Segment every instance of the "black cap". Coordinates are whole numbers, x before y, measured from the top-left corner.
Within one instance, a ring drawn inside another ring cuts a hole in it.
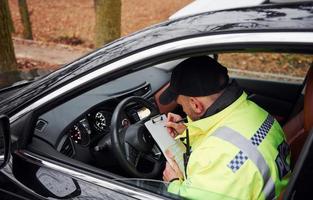
[[[227,68],[226,68],[210,57],[206,56],[198,56],[196,57],[191,57],[185,60],[178,64],[172,72],[170,83],[169,87],[160,95],[160,103],[164,105],[168,104],[173,101],[177,99],[178,95],[181,95],[193,97],[208,96],[216,93],[220,91],[226,87],[228,83],[229,79],[227,71]]]

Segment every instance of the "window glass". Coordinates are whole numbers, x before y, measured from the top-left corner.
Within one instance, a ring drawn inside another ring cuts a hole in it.
[[[276,79],[282,81],[302,82],[313,60],[312,55],[297,54],[283,53],[225,53],[223,54],[219,54],[218,61],[225,66],[227,66],[231,75],[236,76],[240,76],[257,78],[264,79]]]
[[[187,194],[191,194],[193,196],[186,196],[183,194],[177,194],[169,193],[167,190],[169,183],[162,181],[147,179],[125,178],[127,179],[117,179],[115,180],[120,181],[148,191],[173,199],[181,199],[182,196],[184,200],[185,199],[190,199],[190,198],[194,199],[203,198],[204,196],[208,199],[216,199],[231,200],[235,200],[225,194],[219,194],[213,191],[204,190],[199,188],[191,187],[185,188],[185,193],[187,189],[188,190]]]

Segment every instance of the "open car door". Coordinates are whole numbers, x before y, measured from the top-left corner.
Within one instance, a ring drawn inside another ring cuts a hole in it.
[[[10,126],[8,117],[4,115],[1,115],[0,118],[0,169],[2,169],[8,162],[10,158],[9,156],[10,154]]]

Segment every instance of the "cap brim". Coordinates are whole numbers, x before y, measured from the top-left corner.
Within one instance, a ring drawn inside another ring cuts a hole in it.
[[[177,97],[178,95],[171,90],[169,86],[168,88],[166,88],[162,94],[161,94],[159,98],[159,102],[163,105],[166,105],[177,99]]]

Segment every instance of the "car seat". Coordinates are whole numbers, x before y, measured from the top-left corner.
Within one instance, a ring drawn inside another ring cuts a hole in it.
[[[312,129],[313,125],[313,62],[307,74],[305,83],[306,83],[304,98],[304,103],[303,110],[285,124],[283,127],[286,137],[287,142],[290,146],[291,152],[291,164],[293,167],[298,158],[302,148],[310,130]]]

